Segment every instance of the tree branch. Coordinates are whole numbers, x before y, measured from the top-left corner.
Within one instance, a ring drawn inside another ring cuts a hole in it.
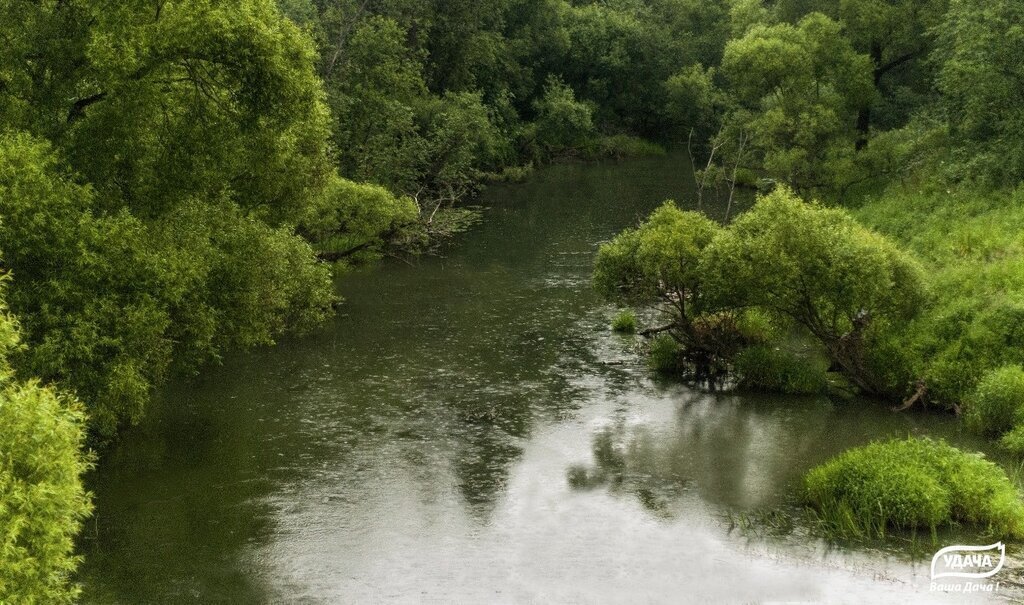
[[[638,332],[639,336],[644,336],[646,337],[665,332],[677,327],[677,324],[674,322],[662,326],[651,328],[645,329]]]
[[[107,92],[100,92],[77,100],[72,106],[69,111],[65,123],[70,124],[84,116],[86,108],[106,98]]]

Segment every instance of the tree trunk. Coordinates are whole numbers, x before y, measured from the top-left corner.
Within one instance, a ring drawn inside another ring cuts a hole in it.
[[[870,104],[860,109],[857,119],[857,124],[858,138],[856,144],[856,150],[860,151],[867,145],[871,126],[871,107]],[[883,51],[881,45],[874,41],[871,46],[870,53],[871,60],[874,67],[873,76],[876,91],[879,87],[882,76],[888,68],[882,65],[882,58]]]
[[[853,321],[853,327],[849,332],[833,342],[825,341],[828,355],[833,364],[838,367],[843,375],[860,390],[864,393],[871,396],[880,396],[885,394],[884,385],[879,385],[874,375],[867,369],[864,357],[864,341],[863,337],[871,321],[870,313],[862,311]]]

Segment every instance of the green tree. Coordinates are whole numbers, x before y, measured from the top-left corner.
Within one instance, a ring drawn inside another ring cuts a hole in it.
[[[152,388],[174,370],[191,370],[233,348],[269,343],[287,330],[304,329],[323,318],[333,299],[328,266],[317,262],[313,248],[293,232],[323,200],[342,200],[327,190],[337,181],[328,144],[330,122],[311,40],[269,0],[105,5],[89,0],[54,3],[0,2],[0,35],[11,43],[0,49],[0,116],[6,131],[0,138],[0,229],[6,250],[5,266],[18,276],[10,291],[11,308],[21,317],[29,347],[13,357],[18,370],[48,381],[63,381],[88,403],[95,428],[105,434],[139,418]],[[376,207],[380,198],[360,188],[367,196],[334,211],[354,216],[377,215],[381,220],[348,222],[358,233],[334,232],[334,236],[362,239],[386,236],[409,208],[397,202]]]
[[[932,38],[928,32],[937,25],[946,11],[948,0],[841,0],[839,4],[839,18],[844,26],[844,32],[858,52],[867,54],[871,58],[873,83],[879,94],[873,106],[861,107],[858,114],[859,148],[866,147],[871,128],[876,124],[890,128],[902,126],[914,111],[924,103],[931,91],[933,75],[928,55],[932,48]]]
[[[937,83],[951,124],[955,144],[967,158],[964,176],[1000,184],[1014,184],[1024,178],[1024,111],[1019,101],[1024,93],[1024,18],[1024,6],[1012,0],[952,0],[943,21],[935,30],[937,37],[934,59],[939,66]]]
[[[666,120],[677,136],[692,138],[698,141],[705,141],[713,137],[719,125],[721,115],[728,104],[726,96],[715,84],[715,69],[696,64],[685,68],[668,78],[665,84],[666,92]]]
[[[658,117],[665,103],[662,84],[678,65],[673,65],[665,49],[668,45],[668,38],[664,31],[653,26],[646,11],[628,10],[601,3],[592,3],[574,8],[566,14],[564,26],[569,40],[565,55],[557,58],[551,72],[557,74],[585,100],[593,102],[597,110],[596,120],[601,124],[620,125],[635,132],[652,132],[660,122]]]
[[[544,93],[534,104],[534,110],[537,116],[532,133],[536,143],[540,146],[540,155],[549,156],[564,150],[578,147],[597,133],[593,121],[593,109],[591,105],[577,100],[574,91],[558,78],[551,77],[545,86]]]
[[[418,188],[420,161],[426,144],[417,124],[418,107],[427,101],[428,92],[423,76],[422,58],[404,45],[407,33],[396,21],[382,17],[371,17],[355,25],[347,39],[341,57],[327,81],[330,103],[335,119],[334,138],[342,174],[353,179],[378,183],[397,191],[414,193]]]
[[[830,359],[857,388],[872,395],[901,395],[909,386],[909,375],[893,374],[899,366],[906,366],[906,360],[881,356],[895,353],[878,345],[889,333],[915,316],[926,300],[922,272],[916,262],[883,237],[859,225],[846,211],[804,202],[782,186],[772,194],[759,198],[753,209],[744,214],[709,245],[700,263],[708,297],[720,306],[759,307],[794,320],[820,342]]]
[[[717,371],[724,362],[733,355],[742,343],[731,309],[736,308],[728,304],[720,306],[709,300],[701,260],[707,248],[723,229],[701,213],[681,210],[672,202],[666,202],[636,229],[628,229],[600,247],[596,259],[593,280],[596,288],[606,299],[631,304],[659,304],[669,321],[666,325],[650,330],[647,334],[666,332],[678,343],[684,356],[702,373]]]
[[[4,266],[18,277],[8,299],[21,318],[29,346],[14,356],[17,367],[29,375],[69,385],[89,404],[95,428],[108,435],[121,423],[139,420],[152,387],[164,379],[176,359],[179,368],[190,369],[234,347],[268,343],[285,330],[307,328],[323,317],[332,299],[328,268],[316,262],[310,246],[285,228],[271,227],[224,198],[183,203],[161,217],[143,221],[126,210],[105,212],[92,187],[78,184],[49,145],[24,134],[0,135],[0,239],[6,243]]]
[[[730,40],[726,47],[722,68],[738,107],[727,119],[726,139],[733,140],[746,132],[758,166],[769,175],[801,190],[832,189],[845,185],[855,178],[853,160],[857,137],[856,123],[859,111],[872,103],[874,94],[871,63],[867,56],[856,52],[844,36],[840,24],[819,13],[812,13],[796,24],[757,25],[750,28],[742,38]]]

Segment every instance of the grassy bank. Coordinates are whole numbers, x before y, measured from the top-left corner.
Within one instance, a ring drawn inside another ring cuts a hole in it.
[[[919,259],[924,266],[931,298],[919,316],[902,330],[901,339],[911,354],[913,370],[928,388],[928,401],[953,409],[970,400],[980,380],[998,367],[1024,364],[1024,238],[1019,227],[1024,223],[1024,190],[987,192],[966,188],[947,190],[915,190],[901,186],[870,199],[854,212],[857,218],[867,226],[892,238]]]

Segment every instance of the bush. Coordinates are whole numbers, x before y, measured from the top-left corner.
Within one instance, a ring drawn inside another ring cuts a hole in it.
[[[86,419],[83,406],[79,402],[33,382],[17,383],[7,362],[7,355],[19,346],[16,326],[0,299],[0,600],[5,603],[72,603],[80,590],[69,581],[80,559],[72,555],[74,538],[91,509],[90,498],[84,489],[81,477],[91,463],[90,457],[82,453]]]
[[[1019,366],[1005,366],[986,373],[978,384],[973,394],[966,403],[964,413],[965,422],[972,430],[990,436],[998,436],[1008,432],[1024,420],[1024,370]]]
[[[615,317],[612,323],[612,330],[619,333],[632,334],[636,332],[637,326],[637,319],[635,313],[630,310],[623,310]]]
[[[824,360],[812,359],[767,344],[748,347],[739,353],[733,363],[738,386],[748,389],[789,394],[821,394],[828,388],[827,373],[828,365]]]
[[[923,437],[874,443],[847,451],[810,471],[805,477],[805,496],[807,503],[817,511],[824,530],[835,538],[883,537],[889,528],[906,529],[926,528],[933,531],[940,526],[961,522],[984,526],[991,532],[1008,537],[1024,536],[1024,505],[1016,488],[1003,470],[980,455],[961,451],[943,442]]]
[[[1015,456],[1024,456],[1024,425],[1017,425],[1016,427],[1002,436],[999,441],[1000,446]]]

